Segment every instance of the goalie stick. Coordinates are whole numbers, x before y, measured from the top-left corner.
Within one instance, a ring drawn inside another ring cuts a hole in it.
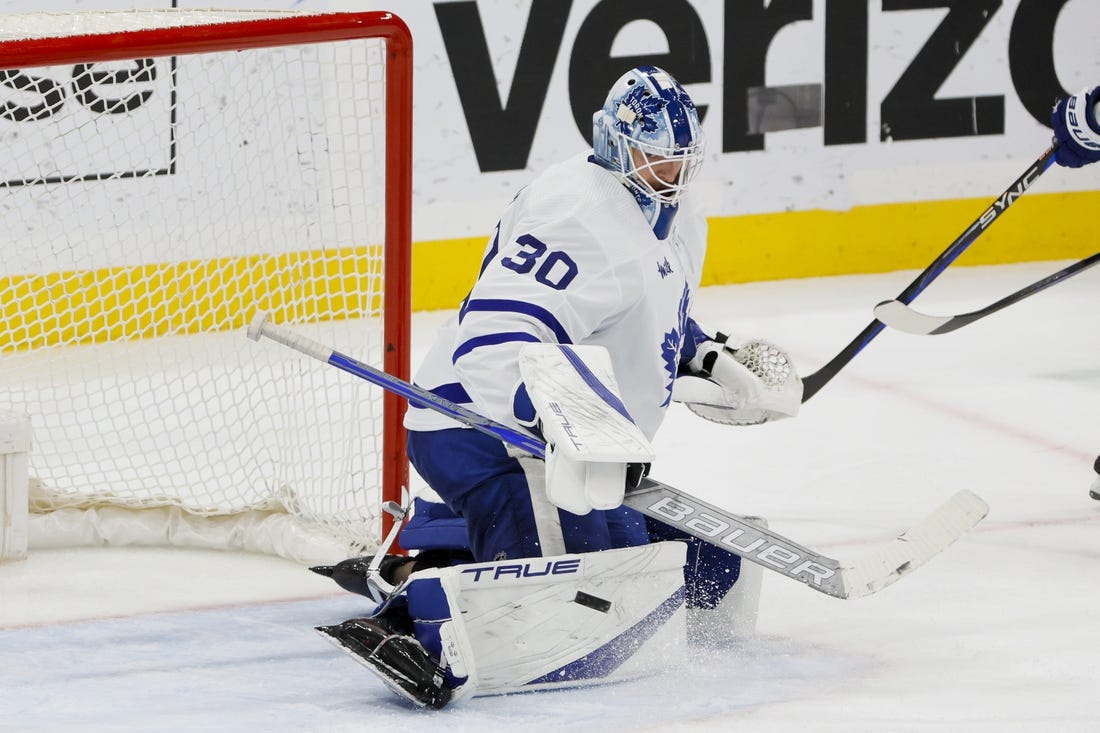
[[[1019,177],[998,198],[994,200],[970,226],[935,259],[895,300],[907,305],[919,294],[1014,203],[1054,162],[1057,145],[1056,141]],[[803,378],[803,403],[810,399],[886,327],[878,320],[873,320],[862,332],[831,360],[815,372]]]
[[[938,316],[922,313],[897,300],[890,300],[879,303],[874,310],[876,318],[889,327],[903,332],[918,335],[937,335],[951,332],[1018,302],[1090,268],[1100,262],[1100,253],[1096,253],[1025,287],[981,309],[967,313],[947,316]]]
[[[850,599],[873,594],[916,569],[962,536],[989,512],[986,503],[969,491],[960,491],[917,525],[854,562],[843,563],[802,546],[777,533],[653,479],[645,478],[637,488],[628,490],[623,503],[650,517],[812,588],[835,598]],[[253,342],[265,337],[397,394],[416,405],[429,408],[540,457],[545,457],[545,444],[534,437],[480,415],[417,386],[340,353],[309,338],[269,322],[266,313],[260,312],[253,319],[246,334]]]

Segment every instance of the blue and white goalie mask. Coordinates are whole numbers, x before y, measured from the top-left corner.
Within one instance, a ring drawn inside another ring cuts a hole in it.
[[[675,205],[701,167],[704,150],[703,135],[695,105],[681,85],[668,73],[654,66],[640,66],[626,73],[613,86],[602,109],[594,115],[593,149],[596,162],[614,173],[630,188],[643,197],[664,205]]]

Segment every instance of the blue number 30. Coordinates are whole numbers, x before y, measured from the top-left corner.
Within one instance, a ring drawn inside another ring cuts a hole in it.
[[[503,266],[520,274],[530,273],[540,259],[547,254],[535,272],[535,280],[556,290],[565,290],[578,273],[578,268],[574,261],[564,252],[553,250],[548,251],[547,245],[530,234],[525,234],[515,240],[522,248],[519,252],[500,261]]]

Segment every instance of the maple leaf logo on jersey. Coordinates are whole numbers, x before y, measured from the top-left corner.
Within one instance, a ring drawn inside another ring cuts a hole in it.
[[[672,389],[677,370],[677,365],[680,348],[681,335],[676,328],[671,331],[666,333],[661,347],[661,351],[664,362],[666,372],[670,376],[666,385],[667,396],[661,406],[666,407],[670,404],[672,397]]]
[[[673,268],[666,257],[663,262],[658,262],[657,267],[658,271],[663,280],[673,273]]]
[[[690,292],[688,287],[685,283],[678,310],[677,327],[666,333],[661,346],[661,351],[668,379],[666,386],[668,395],[661,406],[666,407],[670,404],[672,397],[673,384],[679,369],[679,364],[683,335],[687,329],[688,312],[690,300]]]

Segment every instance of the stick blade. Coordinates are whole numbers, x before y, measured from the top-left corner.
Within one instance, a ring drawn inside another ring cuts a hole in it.
[[[988,514],[989,508],[985,501],[970,491],[963,490],[957,493],[934,512],[895,539],[861,558],[841,566],[846,598],[857,598],[872,594],[890,585],[922,565],[962,537]]]
[[[912,309],[905,304],[897,300],[888,300],[880,303],[874,308],[875,318],[889,327],[902,332],[917,335],[929,335],[934,334],[951,320],[951,316],[934,316],[921,313]]]

